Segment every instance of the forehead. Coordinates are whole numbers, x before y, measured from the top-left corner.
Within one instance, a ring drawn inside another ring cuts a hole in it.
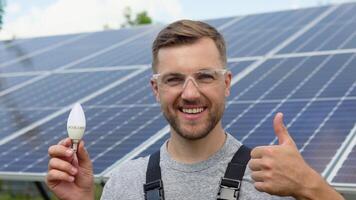
[[[170,47],[166,47],[162,48],[158,51],[157,58],[158,61],[156,67],[158,73],[175,72],[187,73],[209,68],[223,68],[219,52],[213,40],[209,38],[201,38],[192,44],[188,44]]]

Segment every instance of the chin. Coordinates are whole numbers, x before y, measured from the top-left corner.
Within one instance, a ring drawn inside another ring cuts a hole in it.
[[[213,128],[211,124],[209,125],[211,126],[199,127],[192,127],[190,126],[186,127],[176,126],[172,126],[176,133],[181,137],[188,140],[199,140],[204,138],[208,136],[212,130]]]

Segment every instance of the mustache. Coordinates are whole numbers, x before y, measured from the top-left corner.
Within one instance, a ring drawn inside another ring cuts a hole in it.
[[[204,103],[200,100],[183,100],[179,102],[178,105],[179,107],[192,106],[206,106],[206,103]]]

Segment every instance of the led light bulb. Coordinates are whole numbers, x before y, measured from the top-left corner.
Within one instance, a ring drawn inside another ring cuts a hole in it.
[[[78,144],[81,139],[83,136],[85,129],[86,125],[86,121],[83,109],[79,103],[76,103],[73,107],[69,115],[67,123],[67,130],[68,134],[72,141],[72,148],[74,152],[76,152],[78,147]]]

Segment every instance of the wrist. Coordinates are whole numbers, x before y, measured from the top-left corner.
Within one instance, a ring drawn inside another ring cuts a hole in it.
[[[323,178],[323,177],[313,170],[313,174],[312,174],[305,179],[305,183],[304,184],[298,192],[296,192],[295,198],[298,200],[344,200],[344,198],[326,182]]]

